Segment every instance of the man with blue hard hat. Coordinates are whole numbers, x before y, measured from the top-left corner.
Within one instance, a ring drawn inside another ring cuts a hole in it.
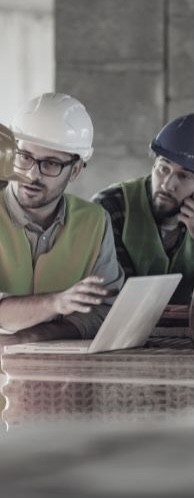
[[[133,276],[175,273],[183,273],[183,278],[174,294],[171,302],[179,304],[189,304],[194,286],[194,114],[188,114],[177,118],[166,124],[149,145],[155,154],[155,160],[151,174],[145,177],[111,186],[93,197],[94,201],[102,204],[111,216],[118,258],[125,271],[125,277]]]

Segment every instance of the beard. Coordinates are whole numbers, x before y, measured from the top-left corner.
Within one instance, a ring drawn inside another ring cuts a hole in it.
[[[165,200],[160,202],[156,202],[159,198],[160,191],[156,191],[152,199],[153,210],[155,218],[158,222],[160,222],[167,218],[171,218],[175,217],[179,212],[180,214],[180,207],[182,206],[183,202],[183,200],[180,204],[175,198],[168,194],[163,194],[163,191],[162,193],[166,198],[166,200],[171,202],[172,206],[173,207],[169,207],[169,202],[165,202]]]
[[[46,193],[46,189],[42,185],[37,182],[26,186],[25,185],[25,189],[21,183],[21,185],[19,184],[16,192],[14,192],[17,199],[21,207],[25,209],[35,209],[40,208],[44,206],[48,203],[48,201]]]

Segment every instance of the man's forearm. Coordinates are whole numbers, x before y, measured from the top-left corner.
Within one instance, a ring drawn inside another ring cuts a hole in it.
[[[110,309],[110,305],[101,305],[93,308],[90,313],[86,314],[76,312],[67,317],[60,315],[55,319],[47,323],[43,322],[31,327],[20,330],[14,335],[14,342],[18,343],[60,340],[93,339],[101,325],[105,317]],[[13,342],[13,334],[11,337]]]
[[[115,293],[115,289],[107,289],[103,284],[103,278],[96,276],[89,276],[65,291],[58,292],[54,293],[40,294],[28,296],[9,296],[3,297],[0,303],[0,327],[8,330],[14,333],[19,330],[29,328],[44,322],[48,322],[55,319],[60,315],[68,316],[75,312],[79,312],[80,315],[89,314],[96,305],[101,305],[105,300],[112,298]]]
[[[1,333],[0,336],[0,354],[3,350],[3,347],[6,346],[16,344],[36,342],[47,341],[71,340],[82,339],[81,335],[77,327],[73,324],[67,319],[60,316],[55,319],[49,322],[43,322],[38,324],[31,327],[25,328],[9,335]]]
[[[27,328],[38,324],[42,322],[50,321],[57,315],[54,309],[54,303],[53,294],[43,294],[41,295],[35,295],[16,297],[7,297],[3,299],[0,303],[0,326],[5,329],[12,331],[14,333],[21,329]]]

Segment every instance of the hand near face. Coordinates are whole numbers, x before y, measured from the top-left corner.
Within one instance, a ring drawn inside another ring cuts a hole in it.
[[[194,199],[193,197],[189,197],[185,199],[183,204],[180,209],[180,214],[178,214],[178,221],[180,221],[184,223],[187,228],[189,233],[190,233],[190,235],[194,240]]]

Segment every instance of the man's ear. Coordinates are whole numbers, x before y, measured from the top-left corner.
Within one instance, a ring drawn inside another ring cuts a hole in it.
[[[83,167],[83,163],[84,164],[82,159],[78,159],[78,161],[74,164],[72,168],[71,173],[69,180],[69,182],[73,182],[76,179],[80,172]]]

